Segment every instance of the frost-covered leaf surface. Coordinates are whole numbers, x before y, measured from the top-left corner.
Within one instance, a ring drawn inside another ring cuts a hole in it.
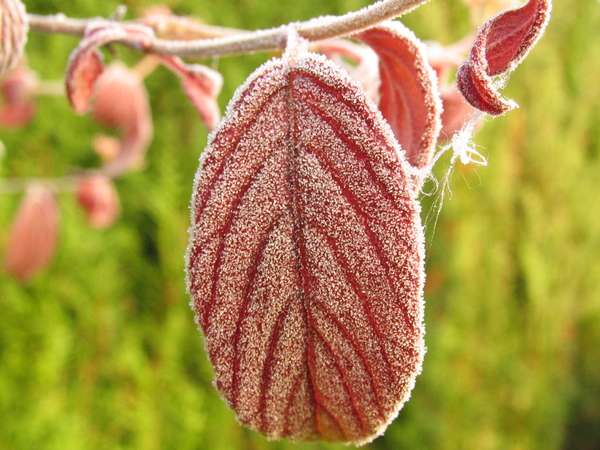
[[[543,33],[549,20],[551,8],[551,0],[529,0],[526,4],[519,8],[505,10],[485,22],[479,30],[468,57],[458,70],[457,75],[457,85],[462,94],[472,106],[490,115],[499,115],[517,107],[516,103],[501,96],[493,77],[500,76],[507,76],[522,61],[537,42]]]
[[[379,107],[383,115],[390,124],[395,135],[403,149],[410,164],[418,168],[425,167],[429,162],[435,148],[440,129],[441,105],[437,88],[437,78],[427,61],[426,50],[411,31],[398,22],[387,22],[366,30],[353,36],[372,47],[378,55],[381,81]]]
[[[412,169],[403,158],[392,132],[363,90],[325,58],[302,51],[292,52],[259,68],[238,91],[203,155],[194,190],[191,234],[187,260],[188,288],[215,372],[216,386],[244,424],[272,438],[366,443],[382,433],[407,399],[420,369],[424,351],[422,316],[423,254],[419,209],[407,174]]]

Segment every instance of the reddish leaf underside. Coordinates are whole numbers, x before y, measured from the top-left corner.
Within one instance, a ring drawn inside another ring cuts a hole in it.
[[[537,42],[543,33],[550,17],[551,5],[550,0],[529,0],[525,5],[519,8],[506,10],[486,21],[479,30],[468,57],[457,71],[457,87],[469,103],[476,108],[490,115],[500,115],[516,107],[515,101],[502,98],[492,77],[509,74],[522,61]]]
[[[406,173],[410,171],[388,126],[360,88],[324,57],[304,52],[265,64],[240,88],[204,154],[195,183],[187,263],[188,287],[214,370],[217,386],[242,423],[274,439],[343,441],[362,444],[381,434],[409,396],[424,355],[422,315],[423,255],[419,209]]]
[[[411,31],[398,22],[392,21],[363,31],[353,36],[370,46],[378,54],[381,80],[379,108],[391,127],[399,143],[405,151],[408,162],[415,167],[422,168],[428,164],[434,151],[441,126],[440,118],[441,110],[436,76],[427,61],[426,50]]]

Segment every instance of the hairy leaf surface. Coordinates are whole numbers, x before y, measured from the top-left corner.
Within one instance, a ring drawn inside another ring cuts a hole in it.
[[[469,103],[474,107],[490,115],[499,115],[517,107],[516,102],[502,97],[498,90],[498,86],[492,77],[509,75],[525,57],[537,42],[543,33],[549,20],[551,8],[551,0],[529,0],[526,4],[519,8],[505,10],[485,22],[479,30],[468,57],[457,71],[457,87]]]
[[[424,351],[422,317],[423,255],[419,210],[407,164],[391,130],[362,89],[325,58],[304,51],[290,52],[258,69],[236,94],[203,155],[194,188],[187,266],[189,292],[215,373],[217,387],[244,424],[273,438],[364,443],[381,434],[407,399],[420,369]]]

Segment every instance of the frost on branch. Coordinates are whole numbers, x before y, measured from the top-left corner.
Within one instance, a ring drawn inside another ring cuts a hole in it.
[[[440,119],[441,107],[435,74],[427,61],[426,50],[412,32],[398,22],[387,22],[361,32],[353,36],[372,47],[378,55],[381,81],[379,108],[390,125],[410,164],[419,169],[427,166],[435,148],[441,125]]]
[[[292,45],[283,57],[261,66],[238,91],[204,153],[195,183],[187,263],[188,289],[215,373],[217,386],[242,423],[272,438],[339,441],[364,444],[382,433],[410,395],[424,355],[422,315],[423,265],[423,239],[418,206],[408,174],[411,170],[389,127],[362,89],[330,61]]]
[[[492,77],[499,77],[500,85],[505,79],[527,55],[542,35],[549,20],[551,8],[551,0],[529,0],[525,5],[519,8],[505,10],[485,22],[479,30],[468,57],[458,70],[457,75],[457,85],[462,94],[472,106],[490,115],[500,115],[518,106],[514,101],[503,98],[497,90],[498,85]]]

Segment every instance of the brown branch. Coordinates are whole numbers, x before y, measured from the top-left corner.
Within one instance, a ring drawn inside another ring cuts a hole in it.
[[[300,23],[296,23],[272,29],[241,33],[235,29],[233,35],[209,39],[185,40],[174,40],[155,38],[147,50],[155,53],[174,56],[203,58],[224,56],[282,49],[284,48],[287,35],[287,27],[292,26],[298,31],[299,35],[311,41],[322,40],[351,34],[377,24],[383,21],[395,18],[411,11],[428,0],[381,0],[363,9],[340,16],[321,17]],[[34,31],[82,36],[88,24],[100,25],[104,22],[113,26],[118,22],[100,18],[86,19],[71,19],[62,14],[47,16],[28,14],[30,29]],[[135,23],[145,23],[159,33],[157,23],[147,22],[142,19]],[[211,28],[213,33],[219,33],[218,28]],[[167,19],[167,15],[164,20],[181,20],[181,18]],[[226,29],[220,29],[224,34]]]

